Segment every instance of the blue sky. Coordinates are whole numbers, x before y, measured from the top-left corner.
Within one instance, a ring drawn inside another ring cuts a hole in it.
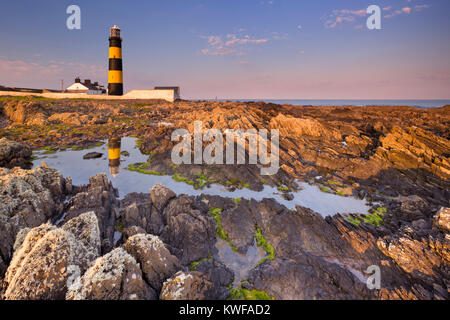
[[[243,0],[89,1],[65,1],[59,0],[27,1],[16,0],[4,3],[0,12],[0,84],[13,86],[59,88],[61,79],[68,86],[77,75],[107,84],[108,29],[116,23],[123,31],[124,78],[125,90],[151,88],[157,85],[180,85],[183,98],[217,98],[382,99],[450,99],[450,0],[271,0]],[[382,30],[367,30],[365,9],[372,4],[382,7]],[[75,3],[81,7],[81,30],[67,30],[66,25],[66,7]]]

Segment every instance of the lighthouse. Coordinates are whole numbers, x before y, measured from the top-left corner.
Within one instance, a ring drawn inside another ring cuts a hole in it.
[[[121,30],[115,25],[110,29],[109,48],[109,62],[108,85],[108,94],[111,95],[119,96],[123,95],[123,77],[122,54],[122,39],[120,34]]]

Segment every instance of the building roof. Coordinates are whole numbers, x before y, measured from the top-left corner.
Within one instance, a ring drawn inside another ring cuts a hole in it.
[[[74,83],[70,86],[65,89],[71,91],[87,90],[100,91],[104,91],[106,92],[104,87],[100,85],[96,82],[92,83],[91,80],[87,79],[83,82],[81,82],[80,78],[76,78]]]
[[[178,95],[180,91],[180,87],[178,86],[158,86],[154,88],[156,89],[154,90],[174,90]]]

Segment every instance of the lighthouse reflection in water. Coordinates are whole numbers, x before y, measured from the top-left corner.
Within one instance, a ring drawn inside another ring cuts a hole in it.
[[[119,173],[120,169],[120,165],[121,143],[121,138],[119,137],[113,137],[109,139],[108,146],[108,147],[109,168],[111,176],[115,178]]]

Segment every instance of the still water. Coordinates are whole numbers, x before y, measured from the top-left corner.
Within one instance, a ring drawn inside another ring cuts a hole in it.
[[[351,197],[344,197],[320,191],[319,187],[302,182],[298,182],[302,190],[293,193],[294,198],[291,202],[283,198],[281,193],[276,188],[266,185],[263,191],[258,192],[246,189],[231,191],[220,185],[214,184],[201,190],[195,190],[191,185],[173,180],[171,176],[165,176],[147,175],[125,169],[131,164],[146,162],[149,157],[141,153],[137,147],[135,138],[126,137],[121,139],[120,150],[114,152],[108,151],[108,144],[87,150],[74,151],[70,150],[60,151],[54,154],[44,155],[45,151],[35,151],[34,156],[38,158],[33,162],[34,167],[39,166],[43,160],[50,167],[58,169],[65,177],[70,175],[74,185],[84,185],[89,183],[89,177],[104,172],[118,190],[121,198],[132,192],[148,193],[152,186],[158,183],[164,185],[178,194],[197,196],[203,194],[223,196],[224,197],[261,200],[265,198],[273,198],[290,209],[295,209],[295,205],[307,207],[319,213],[323,216],[333,215],[337,213],[357,213],[366,214],[370,208],[365,201]],[[92,152],[97,152],[103,154],[99,159],[84,160],[82,156]],[[114,154],[113,158],[119,154],[120,159],[111,159],[111,154]],[[126,151],[128,155],[122,155]]]

